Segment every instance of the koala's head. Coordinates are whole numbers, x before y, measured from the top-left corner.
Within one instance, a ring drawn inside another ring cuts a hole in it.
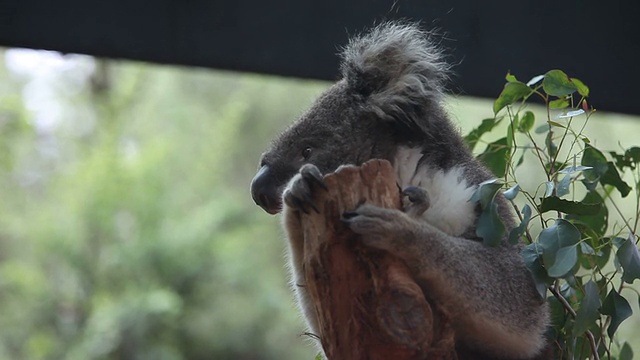
[[[342,52],[342,79],[320,96],[307,112],[274,140],[269,148],[262,156],[259,169],[251,184],[252,195],[255,202],[271,214],[280,212],[282,204],[281,196],[286,185],[304,164],[313,163],[325,174],[333,171],[343,164],[357,165],[374,158],[391,160],[398,146],[420,144],[431,139],[435,142],[439,141],[433,134],[442,116],[441,100],[447,65],[442,61],[440,52],[429,39],[429,34],[410,24],[388,23],[378,26],[364,35],[353,38]]]

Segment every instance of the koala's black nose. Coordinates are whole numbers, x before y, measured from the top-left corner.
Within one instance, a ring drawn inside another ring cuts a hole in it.
[[[262,166],[254,177],[251,183],[251,192],[254,202],[270,214],[277,214],[282,208],[281,196],[278,192],[278,187],[275,183],[275,180],[272,171],[268,165]]]

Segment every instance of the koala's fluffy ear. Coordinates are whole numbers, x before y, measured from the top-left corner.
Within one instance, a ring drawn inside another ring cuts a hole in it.
[[[430,34],[422,30],[416,25],[391,22],[379,25],[366,34],[353,38],[343,51],[341,68],[343,77],[351,91],[364,98],[365,104],[379,116],[385,118],[410,120],[414,114],[409,113],[425,107],[437,107],[442,99],[444,84],[447,77],[448,64],[443,61],[441,52],[430,38]]]

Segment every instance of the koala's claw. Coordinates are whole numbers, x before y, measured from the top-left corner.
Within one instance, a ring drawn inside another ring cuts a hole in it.
[[[419,217],[429,208],[430,204],[430,200],[428,192],[424,189],[419,187],[413,186],[409,186],[402,191],[401,194],[402,210],[410,216],[415,217]]]
[[[319,187],[325,190],[328,190],[321,173],[317,167],[311,164],[306,164],[300,169],[299,173],[292,181],[289,186],[285,191],[283,196],[285,204],[308,215],[311,209],[318,213],[320,212],[318,208],[313,200],[313,190],[315,187]]]
[[[390,250],[394,247],[394,238],[401,237],[405,237],[407,232],[410,232],[413,228],[411,223],[413,220],[399,210],[383,208],[368,204],[364,204],[351,211],[344,212],[341,217],[341,221],[349,227],[353,232],[363,235],[361,241],[368,246],[374,247],[379,249]]]
[[[310,164],[306,164],[301,167],[300,171],[300,175],[307,181],[316,185],[320,187],[326,191],[329,191],[324,181],[323,175],[320,171],[315,165]]]

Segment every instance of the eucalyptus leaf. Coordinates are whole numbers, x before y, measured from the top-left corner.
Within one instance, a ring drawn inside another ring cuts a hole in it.
[[[545,192],[544,196],[545,198],[551,196],[555,187],[555,186],[554,182],[550,181],[548,181],[544,183],[545,185]]]
[[[496,177],[501,178],[505,175],[507,168],[507,158],[510,152],[510,148],[508,145],[506,136],[487,145],[487,147],[484,152],[477,157],[480,161],[488,167]]]
[[[517,101],[529,96],[533,91],[530,87],[523,83],[518,81],[513,81],[506,83],[501,93],[494,103],[493,108],[495,114],[505,107],[512,104]]]
[[[539,207],[539,211],[542,213],[550,211],[559,211],[567,214],[578,215],[590,215],[592,216],[598,214],[603,205],[600,203],[591,204],[561,199],[556,196],[551,196],[543,198]]]
[[[505,226],[498,212],[498,207],[494,197],[487,208],[484,208],[477,220],[476,235],[483,239],[483,244],[485,245],[494,247],[500,244],[505,232]]]
[[[564,72],[560,70],[551,70],[546,73],[542,82],[543,90],[548,94],[554,96],[562,96],[571,94],[577,90],[576,85],[572,83],[568,76]]]
[[[554,259],[554,263],[549,266],[547,270],[548,275],[552,277],[559,278],[564,276],[568,274],[569,272],[575,265],[577,263],[578,257],[577,245],[573,245],[566,247],[560,248],[557,252]]]
[[[592,167],[590,166],[579,166],[573,165],[568,167],[567,167],[559,171],[558,173],[563,174],[572,174],[583,171],[592,169]]]
[[[584,114],[586,112],[582,109],[571,109],[569,110],[563,111],[554,116],[554,119],[559,119],[570,118]]]
[[[613,162],[608,162],[607,165],[608,167],[606,172],[599,179],[602,184],[613,185],[620,193],[622,197],[626,197],[632,189],[621,177],[618,171]]]
[[[571,175],[567,174],[558,182],[556,189],[556,194],[559,198],[570,193],[570,187]]]
[[[482,120],[481,124],[464,137],[464,140],[470,150],[474,149],[479,140],[484,134],[489,132],[502,121],[502,117],[493,118],[489,118]]]
[[[519,240],[525,232],[527,228],[531,218],[531,209],[529,205],[525,204],[522,210],[522,215],[523,219],[519,225],[510,231],[508,239],[509,243],[514,245],[518,243]]]
[[[566,126],[557,122],[550,120],[546,122],[548,123],[548,124],[555,127],[566,128]]]
[[[520,185],[518,184],[517,184],[508,189],[507,191],[503,192],[503,194],[507,200],[514,200],[517,195],[518,194],[520,189]]]
[[[548,105],[550,109],[561,109],[565,108],[569,106],[569,101],[563,98],[559,99],[558,99],[551,101],[550,101]]]
[[[539,75],[535,76],[530,80],[525,85],[532,86],[538,83],[544,79],[544,75]]]
[[[593,231],[601,237],[605,235],[608,225],[608,208],[603,204],[604,200],[598,192],[594,191],[589,191],[579,203],[584,204],[599,205],[599,209],[596,213],[590,214],[570,214],[565,218],[583,224]]]
[[[601,305],[598,286],[591,280],[584,285],[584,296],[576,313],[575,321],[573,327],[573,333],[576,335],[582,335],[592,326],[599,317],[599,313],[598,311]]]
[[[607,160],[601,151],[590,145],[585,143],[585,148],[582,156],[581,165],[591,167],[591,170],[585,170],[583,173],[586,179],[590,181],[597,181],[603,175],[608,171],[609,167]]]
[[[590,91],[588,87],[580,80],[576,78],[571,78],[571,81],[577,89],[578,93],[582,96],[584,97],[588,97]]]
[[[512,74],[509,71],[504,78],[509,82],[518,82],[517,78]]]
[[[538,243],[531,243],[523,248],[521,255],[534,280],[536,289],[541,299],[545,299],[548,286],[554,282],[553,278],[549,277],[542,264],[541,258],[542,248]]]
[[[539,243],[543,250],[543,263],[547,271],[556,261],[556,253],[562,248],[569,247],[577,244],[581,238],[580,233],[574,225],[563,219],[557,219],[554,225],[542,230],[539,235],[538,238]]]
[[[619,355],[618,360],[633,360],[633,356],[634,354],[632,349],[628,342],[624,342],[623,346],[621,348]]]
[[[469,200],[471,202],[480,202],[481,208],[483,209],[487,207],[491,202],[495,196],[496,193],[501,189],[503,184],[500,180],[496,179],[490,179],[479,184],[477,189],[474,192]]]
[[[640,279],[640,256],[635,242],[635,238],[631,235],[629,239],[625,240],[623,244],[619,248],[616,255],[623,270],[622,278],[624,282],[631,284],[636,279]]]
[[[532,111],[526,111],[522,116],[518,124],[517,129],[518,131],[522,133],[526,133],[530,131],[532,129],[535,122],[535,117]]]
[[[627,300],[612,288],[603,302],[601,310],[601,314],[611,316],[611,322],[607,330],[609,337],[612,338],[619,326],[623,321],[631,316],[633,312]]]

